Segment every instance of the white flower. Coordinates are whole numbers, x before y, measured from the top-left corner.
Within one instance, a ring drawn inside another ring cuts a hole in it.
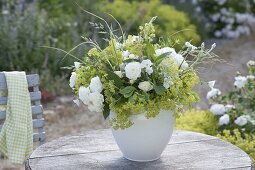
[[[235,106],[233,105],[227,105],[225,106],[226,112],[227,112],[235,108]]]
[[[157,49],[155,52],[157,57],[158,56],[159,56],[166,53],[176,54],[175,49],[174,48],[166,47],[165,48]]]
[[[229,124],[230,120],[230,118],[228,114],[224,114],[224,115],[220,117],[219,122],[219,124],[220,126]]]
[[[241,116],[239,117],[234,121],[236,125],[237,124],[239,126],[243,126],[247,124],[248,122],[247,118],[245,116]]]
[[[163,86],[167,89],[173,84],[172,79],[171,77],[167,76],[165,76],[164,79]]]
[[[255,61],[251,60],[247,62],[247,67],[251,68],[251,67],[255,66]]]
[[[242,76],[237,76],[239,77],[235,77],[235,80],[234,85],[238,88],[243,88],[245,85],[247,81],[246,77]]]
[[[255,76],[251,75],[249,75],[245,78],[252,80],[254,80],[255,78]]]
[[[122,52],[122,57],[123,55],[124,60],[128,59],[129,55],[130,54],[128,50]]]
[[[148,81],[142,81],[144,82],[140,82],[138,86],[138,88],[144,91],[145,92],[149,91],[153,89],[153,85]]]
[[[79,62],[74,62],[74,65],[76,69],[79,69],[81,65],[81,63]]]
[[[89,99],[88,108],[90,111],[101,112],[102,112],[103,108],[103,105],[104,99],[103,95],[98,92],[94,92],[89,94]]]
[[[132,54],[130,54],[129,57],[129,59],[138,59],[139,57],[139,56]]]
[[[226,111],[225,106],[222,104],[213,104],[210,109],[211,112],[215,115],[223,115]]]
[[[131,80],[137,80],[137,78],[141,76],[141,64],[138,62],[132,62],[128,63],[125,67],[125,71],[126,77],[130,79]]]
[[[78,107],[80,104],[79,99],[76,99],[72,101],[75,103]]]
[[[140,41],[142,41],[142,37],[138,36],[133,36],[132,41],[132,43],[136,43]]]
[[[193,45],[189,42],[187,42],[186,41],[185,46],[190,49],[191,52],[197,49],[197,47]]]
[[[115,45],[115,48],[118,50],[122,48],[124,46],[120,43],[118,41]]]
[[[69,84],[71,88],[74,88],[76,80],[76,73],[74,72],[72,72],[70,77]]]
[[[172,56],[172,57],[177,65],[180,66],[181,64],[181,69],[185,70],[186,69],[189,67],[187,62],[186,62],[181,54],[176,54]]]
[[[151,66],[154,64],[151,62],[151,60],[146,59],[148,60],[143,60],[141,63],[141,68],[145,68],[145,70],[150,76],[153,72],[153,70]]]
[[[84,104],[88,105],[89,103],[89,94],[91,93],[89,88],[87,86],[87,88],[83,86],[82,85],[79,89],[78,96],[79,94],[79,98]]]
[[[121,78],[123,77],[123,75],[121,71],[115,71],[113,72]]]
[[[214,88],[215,81],[212,81],[208,82],[208,84],[211,89],[207,94],[206,99],[207,97],[207,101],[208,100],[217,95],[220,95],[221,93],[222,92],[218,89]]]
[[[103,87],[99,77],[97,76],[93,78],[92,77],[89,87],[91,91],[92,92],[97,92],[101,93],[103,89]]]

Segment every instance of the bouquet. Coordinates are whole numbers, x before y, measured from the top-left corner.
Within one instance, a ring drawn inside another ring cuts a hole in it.
[[[109,24],[103,18],[86,11],[88,13],[100,19],[104,23],[91,23],[91,25],[109,37],[105,39],[107,46],[103,49],[94,41],[85,37],[84,43],[92,46],[83,59],[76,63],[70,78],[70,85],[76,96],[75,103],[79,105],[81,103],[87,105],[90,111],[103,112],[104,118],[107,118],[112,110],[116,115],[114,118],[110,119],[110,125],[115,129],[124,129],[133,125],[131,116],[139,114],[145,114],[146,118],[152,118],[156,116],[161,109],[166,110],[178,110],[184,106],[191,106],[193,102],[197,102],[199,98],[198,94],[191,89],[200,82],[195,67],[205,61],[214,61],[218,58],[212,51],[215,47],[214,43],[210,49],[206,49],[203,42],[199,47],[193,46],[190,42],[186,42],[181,50],[177,52],[174,48],[176,41],[172,41],[171,37],[165,38],[155,39],[155,29],[153,22],[157,17],[153,17],[148,23],[139,27],[140,32],[136,35],[125,35],[118,21],[114,19],[119,27],[120,33],[119,37]],[[69,51],[67,54],[71,55]]]

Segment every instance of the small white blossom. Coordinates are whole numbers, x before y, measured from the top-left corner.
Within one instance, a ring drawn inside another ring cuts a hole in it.
[[[211,112],[215,115],[223,115],[226,111],[226,109],[224,105],[222,104],[213,104],[210,109]]]
[[[168,76],[164,76],[164,80],[163,85],[166,89],[170,88],[171,85],[173,85],[172,78]]]
[[[103,86],[101,82],[99,77],[97,76],[93,78],[92,77],[89,87],[92,93],[93,92],[97,92],[101,93],[103,89]]]
[[[255,66],[255,61],[251,60],[247,62],[247,67],[249,67],[250,68]]]
[[[121,71],[115,71],[113,72],[121,78],[123,77],[123,75]]]
[[[138,88],[144,91],[145,92],[149,91],[153,89],[153,85],[148,81],[142,81],[144,82],[140,82],[138,86]]]
[[[237,124],[239,126],[243,126],[247,124],[248,122],[247,118],[245,116],[241,116],[239,117],[234,121],[236,125]]]
[[[219,124],[220,126],[229,124],[230,120],[230,118],[228,114],[225,114],[219,118]]]
[[[138,59],[139,57],[139,56],[132,54],[130,54],[128,58],[131,59]]]
[[[145,70],[150,76],[153,72],[153,70],[151,66],[154,64],[151,62],[151,60],[146,59],[148,60],[143,60],[141,63],[141,68],[145,68]]]
[[[103,105],[104,99],[103,95],[98,92],[92,92],[94,93],[90,93],[89,96],[89,101],[88,108],[90,111],[101,112],[103,111]]]
[[[211,89],[207,94],[206,99],[207,97],[207,101],[208,100],[217,95],[221,95],[221,91],[219,89],[215,88],[214,87],[215,81],[212,81],[208,82],[208,84]]]
[[[241,88],[245,87],[245,85],[247,81],[246,77],[242,76],[237,76],[239,77],[235,77],[235,81],[234,84],[237,88]]]
[[[123,44],[122,44],[118,42],[117,42],[115,46],[116,49],[119,50],[123,47]]]
[[[69,82],[69,86],[72,88],[74,88],[76,80],[76,73],[74,72],[72,72],[70,78]]]
[[[190,49],[191,52],[197,49],[197,47],[193,45],[189,42],[187,42],[186,41],[185,46]]]
[[[78,96],[79,94],[79,98],[84,104],[88,105],[89,103],[89,94],[91,93],[89,88],[87,86],[87,88],[83,86],[82,85],[79,89]]]
[[[142,37],[138,36],[133,36],[132,41],[132,43],[137,43],[141,41],[142,41]]]
[[[79,62],[74,62],[74,65],[76,69],[79,69],[81,65],[81,63]]]
[[[122,52],[122,57],[123,55],[124,60],[128,59],[128,58],[130,54],[128,50]]]
[[[128,63],[125,67],[125,71],[126,77],[130,79],[131,80],[137,80],[137,78],[141,76],[141,64],[138,62],[132,62]]]

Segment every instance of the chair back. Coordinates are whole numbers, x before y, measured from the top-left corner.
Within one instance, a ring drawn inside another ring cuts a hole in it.
[[[30,94],[32,110],[33,124],[34,133],[33,134],[33,141],[36,142],[43,142],[45,139],[46,138],[44,129],[43,128],[44,124],[43,113],[43,108],[41,104],[41,93],[39,90],[39,75],[35,74],[31,74],[33,75],[27,75],[27,80]],[[7,86],[6,79],[4,73],[0,72],[0,91],[8,91]],[[2,128],[2,127],[6,117],[6,111],[0,110],[0,132]],[[0,105],[7,105],[8,95],[8,93],[7,92],[7,96],[0,96]]]

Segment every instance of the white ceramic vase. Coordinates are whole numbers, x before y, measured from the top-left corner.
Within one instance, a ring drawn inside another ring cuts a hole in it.
[[[155,118],[151,118],[147,119],[143,114],[136,115],[131,117],[131,121],[135,123],[130,127],[123,130],[117,130],[111,129],[116,142],[122,152],[124,157],[129,160],[143,162],[151,161],[159,159],[163,151],[169,142],[172,135],[175,124],[175,119],[174,112],[172,111],[161,110],[159,114]],[[110,119],[114,117],[116,113],[110,112]]]

